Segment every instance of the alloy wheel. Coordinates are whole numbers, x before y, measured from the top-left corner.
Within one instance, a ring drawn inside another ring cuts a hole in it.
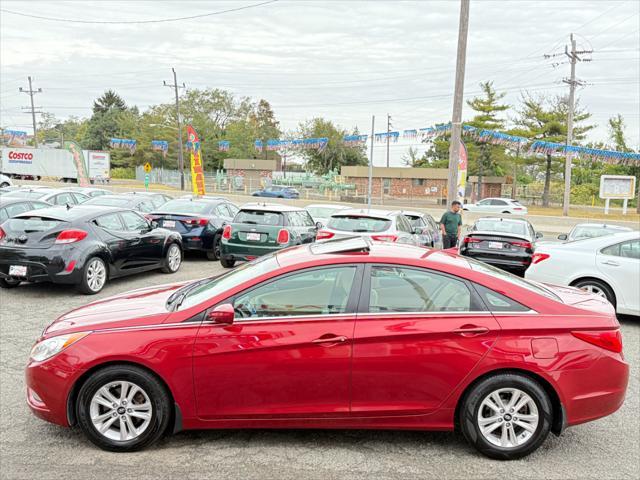
[[[176,244],[172,244],[169,248],[167,255],[167,262],[170,269],[173,272],[177,271],[180,266],[181,260],[181,255],[180,248]]]
[[[605,291],[601,288],[595,285],[588,284],[581,287],[579,287],[583,290],[601,297],[607,299],[607,296]]]
[[[493,445],[503,448],[515,448],[526,444],[532,437],[536,431],[540,419],[537,406],[533,399],[525,392],[516,388],[501,388],[490,393],[484,398],[478,410],[477,419],[479,429],[484,438]]]
[[[86,276],[87,284],[90,289],[95,292],[100,291],[103,287],[106,281],[106,268],[104,262],[97,258],[94,258],[90,263],[87,269]]]
[[[137,438],[146,431],[151,422],[153,409],[149,396],[142,388],[132,382],[124,381],[115,381],[104,385],[96,391],[92,398],[90,405],[90,416],[92,424],[101,435],[113,441],[129,441]]]

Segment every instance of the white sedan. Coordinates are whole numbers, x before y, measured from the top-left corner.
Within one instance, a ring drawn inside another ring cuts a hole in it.
[[[524,274],[527,279],[549,284],[574,286],[597,294],[608,299],[616,308],[617,313],[640,316],[640,232],[634,231],[558,244],[547,244],[539,246],[534,253],[531,264]]]
[[[472,212],[487,213],[498,213],[522,215],[526,215],[528,212],[527,208],[515,200],[507,198],[487,198],[475,203],[463,205],[463,210]]]
[[[12,181],[11,181],[10,177],[0,173],[0,187],[8,187],[13,185]]]

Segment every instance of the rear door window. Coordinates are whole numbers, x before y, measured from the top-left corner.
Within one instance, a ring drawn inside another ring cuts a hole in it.
[[[75,198],[72,194],[68,193],[62,193],[55,196],[52,203],[56,205],[64,205],[68,204],[73,205],[77,203],[77,202]]]
[[[640,259],[640,240],[632,240],[625,242],[619,243],[605,248],[601,250],[601,253],[608,255],[629,258]]]

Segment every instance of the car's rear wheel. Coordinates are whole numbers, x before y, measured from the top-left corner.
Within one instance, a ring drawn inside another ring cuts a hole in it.
[[[220,260],[221,265],[225,268],[233,268],[235,264],[235,260],[231,259],[226,259],[228,258],[221,257]]]
[[[212,249],[206,252],[207,259],[210,260],[218,260],[220,257],[220,252],[221,236],[218,232],[214,237],[212,245]]]
[[[178,271],[181,265],[182,261],[182,253],[180,248],[178,244],[174,243],[168,247],[163,264],[161,268],[162,272],[167,273],[174,273]]]
[[[138,450],[146,447],[157,441],[166,430],[171,416],[169,394],[157,378],[143,369],[129,365],[114,365],[100,370],[89,377],[79,391],[76,407],[78,423],[85,435],[96,445],[105,450],[121,452]]]
[[[107,281],[107,267],[104,261],[98,257],[92,257],[86,262],[82,271],[82,277],[80,282],[78,285],[78,289],[81,293],[88,294],[97,294],[103,289]]]
[[[14,288],[20,285],[21,281],[16,279],[10,278],[12,279],[0,279],[0,288],[11,289],[9,288]]]
[[[460,426],[465,437],[478,451],[491,458],[506,460],[521,458],[535,451],[545,440],[550,430],[552,419],[552,405],[546,392],[538,382],[528,377],[515,374],[507,373],[488,377],[476,384],[464,397],[460,410]]]
[[[509,211],[504,211],[501,213],[506,214],[511,214],[511,212]]]
[[[9,183],[5,182],[4,182],[0,184],[0,188],[2,188],[9,187],[10,185]]]
[[[610,286],[603,282],[599,280],[595,279],[585,279],[574,283],[573,286],[597,295],[608,300],[615,308],[616,305],[616,299],[615,295]]]

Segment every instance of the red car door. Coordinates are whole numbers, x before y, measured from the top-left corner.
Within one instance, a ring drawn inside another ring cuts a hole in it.
[[[204,323],[198,334],[194,351],[194,378],[198,417],[205,419],[228,418],[259,418],[336,416],[349,414],[350,368],[355,313],[363,267],[349,266],[333,266],[325,268],[313,268],[279,276],[241,293],[230,299],[236,312],[234,323],[229,325]]]
[[[471,371],[492,346],[499,332],[499,325],[489,312],[484,311],[476,296],[467,283],[459,278],[420,268],[385,265],[371,265],[366,271],[354,336],[352,384],[352,415],[404,415],[425,413],[436,410],[453,390]]]

